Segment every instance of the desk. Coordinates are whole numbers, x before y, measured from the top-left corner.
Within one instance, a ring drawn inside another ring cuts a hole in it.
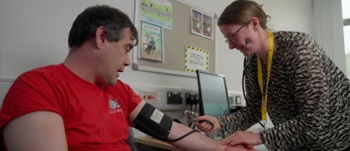
[[[161,150],[179,151],[182,151],[176,148],[172,145],[164,141],[158,140],[150,136],[146,135],[147,136],[134,137],[135,144],[138,150],[139,151],[143,151],[142,149],[140,150],[141,145],[145,145],[150,147],[159,148]]]

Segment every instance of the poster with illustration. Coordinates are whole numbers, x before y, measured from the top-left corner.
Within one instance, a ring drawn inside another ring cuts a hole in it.
[[[211,39],[213,39],[213,16],[211,15],[206,14],[200,11],[193,8],[191,8],[191,29],[192,33],[197,35],[205,37]]]
[[[145,22],[141,22],[141,27],[140,38],[141,36],[140,45],[140,58],[143,59],[158,61],[163,61],[163,47],[162,32],[162,28],[156,25],[149,23]]]
[[[205,14],[203,14],[203,36],[208,38],[213,39],[213,30],[212,32],[213,28],[213,17],[209,15]]]
[[[203,20],[202,22],[203,13],[201,11],[191,8],[191,30],[193,34],[202,35],[202,26]]]
[[[173,7],[171,2],[167,0],[141,0],[140,3],[140,7],[139,16],[140,20],[154,24],[170,30],[172,30],[173,12]]]

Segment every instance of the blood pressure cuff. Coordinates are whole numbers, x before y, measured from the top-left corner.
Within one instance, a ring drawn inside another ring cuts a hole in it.
[[[160,111],[153,106],[147,103],[146,103],[140,112],[137,116],[134,121],[135,125],[135,128],[155,138],[160,139],[165,141],[167,138],[172,126],[173,119],[169,116]]]

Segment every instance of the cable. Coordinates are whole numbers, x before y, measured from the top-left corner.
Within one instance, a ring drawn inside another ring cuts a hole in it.
[[[244,67],[242,77],[242,89],[244,100],[246,100],[246,104],[248,108],[249,106],[249,104],[246,98],[245,87],[245,75],[246,77],[245,73],[247,68],[249,64],[251,59],[252,51],[250,41],[249,43],[247,42],[245,43],[250,44],[250,55],[249,53],[250,56],[246,57],[245,56],[243,65]],[[263,128],[265,129],[265,125],[261,123],[260,119],[252,112],[252,113],[254,117]]]
[[[167,142],[175,142],[180,140],[195,132],[200,132],[197,130],[193,129],[193,130],[187,133],[182,136],[180,136],[180,137],[173,140],[167,140]]]

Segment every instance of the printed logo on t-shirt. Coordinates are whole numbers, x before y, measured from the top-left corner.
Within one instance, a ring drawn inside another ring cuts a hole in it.
[[[114,114],[119,112],[123,112],[122,111],[120,104],[119,105],[118,100],[114,99],[109,99],[109,104],[110,108],[109,112],[110,114]]]

